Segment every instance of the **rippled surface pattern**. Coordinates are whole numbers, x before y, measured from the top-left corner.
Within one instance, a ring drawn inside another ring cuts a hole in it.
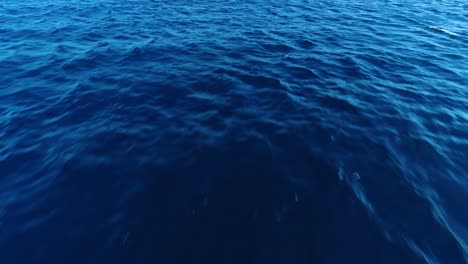
[[[468,3],[460,0],[421,1],[269,0],[223,1],[67,0],[34,1],[2,0],[0,6],[0,263],[467,263],[468,254]]]

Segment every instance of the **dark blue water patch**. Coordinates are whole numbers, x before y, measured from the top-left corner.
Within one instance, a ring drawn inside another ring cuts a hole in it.
[[[352,231],[333,224],[329,220],[341,214],[333,209],[335,204],[346,199],[346,191],[337,186],[327,188],[326,179],[311,183],[307,188],[321,188],[320,192],[327,192],[330,196],[303,195],[304,191],[300,190],[295,194],[285,191],[284,187],[289,185],[287,178],[280,176],[277,169],[270,168],[273,160],[267,158],[261,161],[255,156],[256,161],[243,164],[242,159],[236,155],[226,160],[240,160],[240,164],[233,167],[223,166],[214,172],[217,179],[220,173],[226,177],[213,187],[216,191],[204,194],[204,198],[188,198],[196,204],[187,206],[183,214],[172,215],[166,220],[171,227],[172,220],[181,218],[182,223],[174,225],[177,236],[169,239],[169,250],[161,257],[182,260],[235,263],[243,261],[252,262],[279,262],[290,261],[305,263],[319,259],[317,255],[328,252],[322,262],[333,262],[355,257],[360,255],[357,248],[349,247],[351,243],[360,243],[367,240],[373,240],[379,237],[377,230],[369,231],[364,221],[366,232],[359,232],[359,228]],[[352,233],[341,241],[327,240],[327,228],[342,234]],[[171,180],[159,184],[163,186],[167,184],[178,186],[187,179],[174,180],[170,175]],[[366,219],[366,212],[356,213],[356,223]],[[316,177],[333,175],[333,171],[315,172]],[[215,161],[219,164],[227,165],[210,156],[207,166],[213,167],[211,162]],[[174,194],[169,194],[168,197],[150,198],[152,200],[171,200]],[[245,173],[240,167],[256,168]],[[341,256],[333,255],[334,250],[342,252]],[[186,254],[182,255],[178,254],[179,246]],[[302,205],[295,205],[296,201],[300,197]],[[194,247],[193,238],[200,247]],[[167,215],[166,210],[157,215]],[[262,180],[261,175],[268,175],[266,179]],[[269,182],[268,186],[264,185],[265,180]],[[184,226],[182,231],[178,230],[180,226]],[[390,251],[396,249],[383,247]],[[198,160],[196,164],[204,164]],[[245,156],[243,151],[238,154]],[[347,220],[353,223],[353,218]],[[322,163],[321,170],[325,170]],[[174,197],[181,197],[176,193]],[[145,239],[152,239],[151,235]],[[309,161],[310,166],[315,164]],[[327,201],[328,205],[322,202]]]
[[[132,261],[143,263],[158,261],[229,262],[279,262],[292,261],[302,263],[313,261],[328,263],[347,260],[370,262],[419,261],[410,251],[392,244],[380,232],[377,224],[372,221],[366,208],[361,205],[347,185],[339,181],[337,173],[328,162],[316,158],[290,136],[281,135],[276,138],[279,146],[286,148],[304,149],[295,156],[277,157],[267,145],[256,140],[236,142],[222,148],[204,148],[192,153],[191,158],[173,161],[165,166],[139,169],[126,172],[104,165],[90,167],[87,161],[71,161],[65,165],[62,175],[67,175],[66,179],[58,179],[53,189],[61,191],[50,195],[49,203],[60,207],[64,205],[72,207],[75,213],[55,211],[50,222],[58,224],[54,232],[39,228],[27,236],[36,237],[37,241],[28,240],[36,250],[26,257],[11,249],[10,254],[19,260],[39,261],[47,259],[54,262],[67,261],[74,263],[96,259],[118,263]],[[117,197],[126,196],[116,190],[135,190],[131,187],[135,180],[130,175],[148,176],[149,171],[158,176],[156,180],[148,183],[131,201],[123,201]],[[112,220],[123,205],[118,202],[126,204],[125,224],[112,241],[106,241]],[[336,232],[345,235],[337,241],[329,236]],[[37,243],[45,234],[49,237],[47,245]],[[69,255],[77,251],[81,254],[70,261]],[[39,253],[46,251],[58,252],[52,256]],[[346,216],[347,226],[337,223]],[[275,166],[275,164],[289,164],[289,166]],[[363,248],[362,243],[371,246]],[[295,181],[290,181],[293,173]]]

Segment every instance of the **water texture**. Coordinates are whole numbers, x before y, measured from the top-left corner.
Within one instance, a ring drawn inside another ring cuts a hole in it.
[[[366,0],[229,0],[225,1],[69,0],[32,1],[4,0],[0,2],[0,263],[468,263],[468,4],[461,0],[420,1]]]

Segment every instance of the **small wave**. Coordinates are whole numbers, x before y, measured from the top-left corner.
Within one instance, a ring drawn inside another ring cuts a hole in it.
[[[453,36],[457,36],[457,34],[446,29],[439,27],[434,26],[430,26],[429,28],[434,30],[442,32]]]

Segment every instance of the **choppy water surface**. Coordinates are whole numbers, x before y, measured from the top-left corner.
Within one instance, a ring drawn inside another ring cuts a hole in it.
[[[468,4],[462,0],[421,1],[293,0],[171,1],[77,0],[26,1],[3,0],[0,5],[0,263],[467,263],[468,245]]]

